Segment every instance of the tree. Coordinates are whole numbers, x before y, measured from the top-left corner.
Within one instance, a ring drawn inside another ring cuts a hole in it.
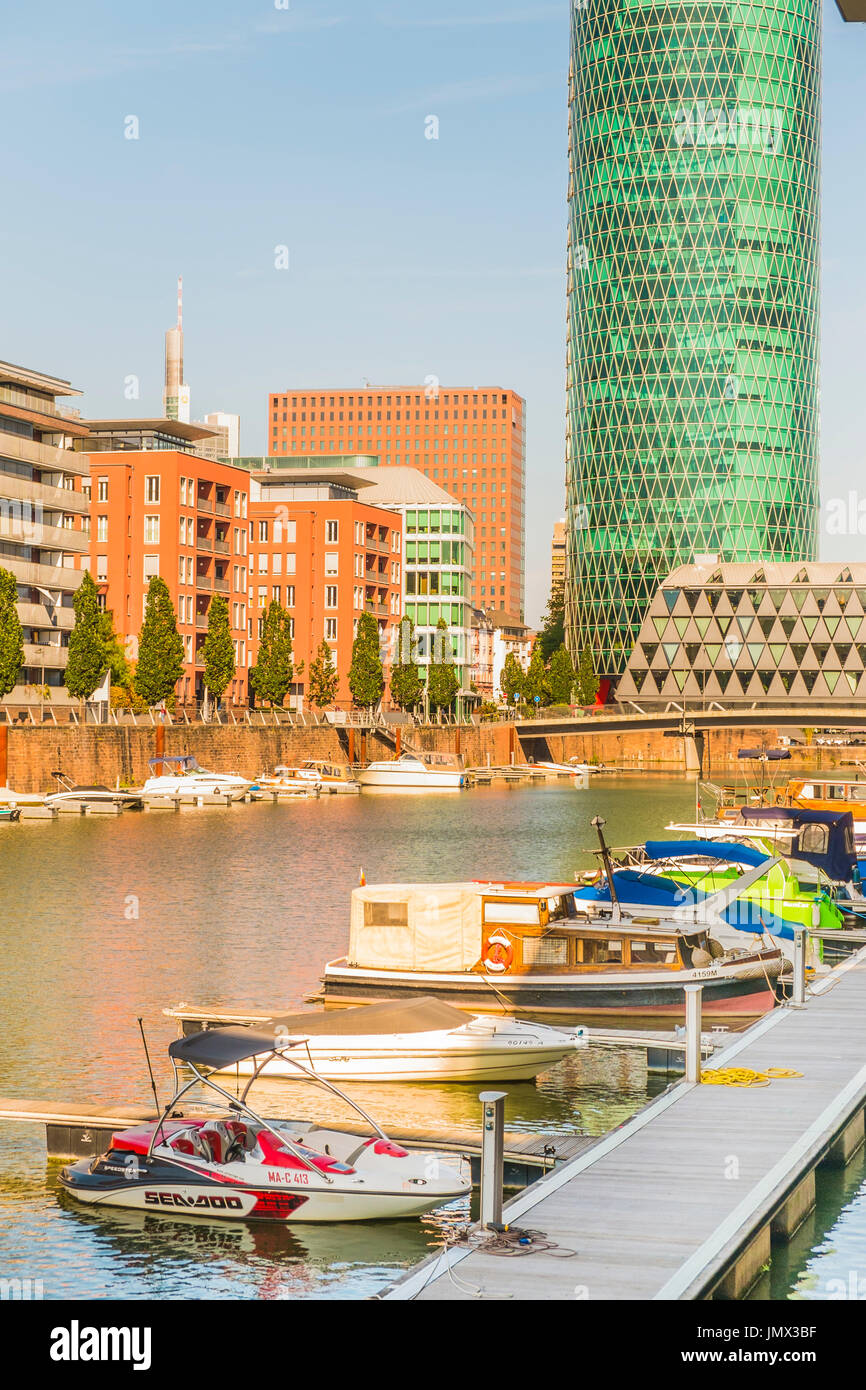
[[[82,702],[90,698],[99,686],[108,668],[108,659],[103,615],[99,607],[97,587],[89,571],[84,571],[81,584],[74,595],[73,604],[75,623],[69,639],[68,660],[64,675],[64,683],[71,696]]]
[[[524,679],[523,692],[526,703],[544,705],[550,702],[550,688],[540,644],[536,642],[527,672]]]
[[[372,614],[363,611],[359,618],[356,634],[353,644],[349,680],[349,685],[354,704],[359,707],[371,707],[380,701],[384,690],[384,674],[380,651],[380,637],[378,625]]]
[[[525,674],[513,652],[509,651],[506,656],[500,682],[501,691],[507,702],[511,703],[522,690],[525,682]]]
[[[460,688],[460,680],[454,664],[450,635],[444,619],[440,618],[437,624],[427,679],[428,696],[431,707],[439,709],[450,708]]]
[[[549,672],[549,680],[551,700],[553,704],[570,704],[575,682],[575,672],[571,657],[563,643],[554,653],[550,661]]]
[[[291,617],[278,601],[272,599],[264,619],[256,666],[250,670],[250,683],[257,697],[268,701],[272,707],[281,707],[290,688],[294,673],[292,654]]]
[[[311,664],[309,672],[309,700],[316,708],[323,709],[333,704],[338,692],[340,678],[334,662],[332,649],[324,639],[319,646],[316,658]]]
[[[106,670],[110,671],[112,688],[120,688],[128,692],[132,687],[133,672],[122,641],[115,631],[112,610],[103,610],[100,614],[100,628],[103,645]]]
[[[564,642],[564,610],[565,606],[564,583],[561,579],[553,584],[544,620],[535,645],[540,648],[543,661],[548,664],[553,655]]]
[[[17,611],[17,584],[14,574],[0,567],[0,699],[4,698],[16,685],[20,670],[24,663],[23,631]]]
[[[595,670],[592,649],[585,645],[581,652],[576,673],[575,686],[575,695],[577,703],[584,706],[592,704],[595,700],[599,687],[600,682]]]
[[[391,667],[390,680],[390,695],[395,704],[405,710],[415,708],[423,699],[423,682],[420,669],[415,659],[417,652],[414,624],[410,618],[406,617],[400,622],[398,658]]]
[[[204,664],[203,684],[207,693],[218,700],[224,693],[236,672],[234,649],[229,620],[228,603],[221,594],[214,594],[209,607],[207,633],[203,647]]]
[[[139,653],[134,679],[134,689],[150,707],[171,698],[184,670],[184,645],[178,631],[174,609],[167,585],[161,577],[153,576],[149,582],[144,618],[139,639]]]

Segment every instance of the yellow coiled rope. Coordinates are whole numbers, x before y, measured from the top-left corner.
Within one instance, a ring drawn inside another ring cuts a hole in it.
[[[735,1087],[759,1087],[768,1086],[773,1079],[786,1079],[802,1077],[803,1073],[795,1070],[776,1068],[768,1068],[762,1072],[746,1068],[722,1068],[714,1070],[701,1071],[701,1084]]]

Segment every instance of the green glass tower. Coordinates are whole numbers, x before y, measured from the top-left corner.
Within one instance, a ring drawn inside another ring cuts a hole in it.
[[[600,674],[621,673],[653,595],[672,568],[708,555],[723,561],[809,561],[817,556],[818,301],[821,7],[817,0],[729,0],[573,0],[570,71],[566,632],[573,652],[591,644]]]

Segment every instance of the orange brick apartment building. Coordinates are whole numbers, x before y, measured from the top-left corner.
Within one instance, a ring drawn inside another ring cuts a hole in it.
[[[305,665],[291,688],[294,696],[307,696],[310,665],[322,640],[328,641],[341,679],[336,704],[347,708],[351,704],[348,676],[357,619],[364,609],[375,616],[387,645],[402,613],[402,519],[398,514],[360,502],[350,484],[356,480],[335,470],[333,481],[309,483],[258,474],[250,479],[250,526],[248,647],[254,664],[261,623],[267,605],[274,597],[286,607],[292,619],[294,661]]]
[[[481,608],[503,608],[523,618],[525,573],[525,401],[514,392],[497,387],[452,390],[399,386],[361,389],[294,390],[269,395],[266,452],[272,455],[376,454],[382,465],[411,466],[422,472],[474,513],[476,546],[470,602]]]
[[[166,582],[174,605],[186,652],[185,672],[177,688],[180,701],[189,705],[200,699],[208,610],[214,593],[222,593],[228,605],[238,673],[224,695],[227,703],[246,703],[249,656],[247,598],[249,476],[247,471],[175,449],[99,451],[90,455],[91,508],[90,567],[108,608],[113,611],[116,632],[125,639],[130,656],[136,657],[149,579],[158,573]]]

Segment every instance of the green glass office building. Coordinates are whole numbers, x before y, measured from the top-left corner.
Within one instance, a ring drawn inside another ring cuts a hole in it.
[[[676,0],[573,0],[570,80],[567,489],[568,537],[567,630],[572,651],[590,643],[602,675],[621,673],[656,589],[675,567],[711,556],[720,562],[810,561],[817,555],[818,295],[821,7],[817,0],[757,0],[753,3]]]

